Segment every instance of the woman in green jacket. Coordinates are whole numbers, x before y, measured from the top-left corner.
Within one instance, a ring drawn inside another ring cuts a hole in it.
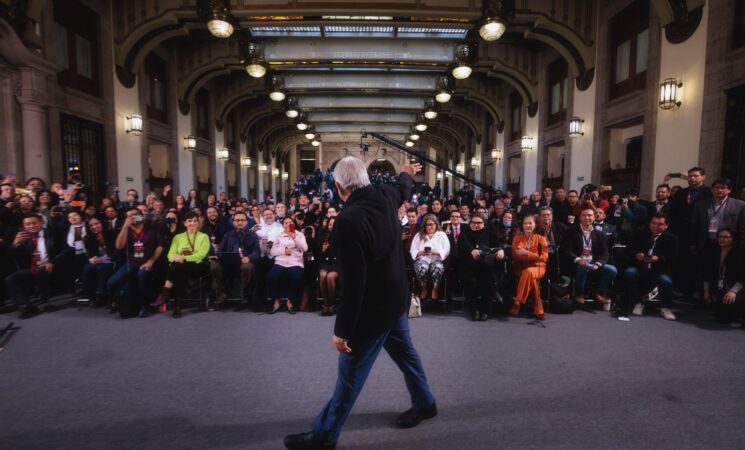
[[[210,239],[206,234],[199,231],[199,217],[196,212],[190,211],[185,215],[184,224],[186,231],[174,236],[167,257],[169,264],[166,280],[159,296],[151,306],[160,306],[168,301],[172,289],[174,289],[175,306],[173,312],[173,318],[181,318],[181,302],[183,297],[186,280],[203,277],[209,273],[209,266],[206,261],[211,245]]]

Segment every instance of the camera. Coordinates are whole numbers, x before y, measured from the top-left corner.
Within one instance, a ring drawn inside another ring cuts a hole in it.
[[[133,223],[139,223],[143,222],[144,219],[142,215],[133,215],[132,218]]]

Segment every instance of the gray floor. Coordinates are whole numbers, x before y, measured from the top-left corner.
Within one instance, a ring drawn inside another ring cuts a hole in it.
[[[716,325],[695,311],[687,311],[678,322],[666,322],[656,314],[622,323],[603,313],[578,312],[570,316],[547,316],[545,329],[529,326],[524,318],[473,324],[458,314],[431,313],[412,321],[412,332],[440,407],[440,416],[410,430],[397,430],[391,425],[396,415],[409,407],[404,382],[387,355],[381,355],[341,437],[338,447],[364,449],[624,448],[742,448],[745,435],[745,330]],[[141,449],[271,449],[280,448],[283,434],[304,431],[330,394],[335,376],[336,356],[330,345],[333,320],[309,313],[268,315],[228,312],[188,313],[179,321],[162,314],[145,319],[118,320],[102,311],[69,308],[22,321],[9,314],[0,316],[0,328],[12,320],[21,328],[0,343],[6,347],[0,354],[0,448]]]

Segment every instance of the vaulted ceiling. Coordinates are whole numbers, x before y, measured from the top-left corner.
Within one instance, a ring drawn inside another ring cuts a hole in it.
[[[587,89],[594,75],[596,2],[592,0],[559,1],[553,0],[384,0],[373,3],[307,0],[266,0],[259,2],[244,0],[164,0],[149,2],[113,2],[116,70],[119,81],[132,87],[147,54],[160,45],[176,52],[179,109],[188,114],[198,91],[207,86],[212,94],[215,122],[219,130],[230,113],[236,117],[242,139],[253,139],[261,150],[280,153],[301,142],[295,118],[286,117],[285,110],[295,107],[325,142],[358,138],[360,129],[381,132],[403,141],[429,104],[438,112],[437,118],[429,121],[424,141],[445,151],[462,150],[469,142],[478,141],[488,116],[495,125],[503,121],[507,95],[515,89],[522,97],[530,115],[536,113],[539,55],[550,47],[566,60],[570,78],[574,78],[578,89]],[[498,13],[506,26],[505,34],[491,43],[480,38],[478,30],[485,18]],[[216,38],[207,29],[208,20],[222,14],[235,30],[228,38]],[[474,68],[468,79],[454,79],[450,71],[460,59]],[[259,79],[248,75],[246,65],[257,61],[265,64],[266,74]],[[445,104],[433,100],[442,87],[454,98]],[[268,94],[280,86],[286,100],[272,101]]]

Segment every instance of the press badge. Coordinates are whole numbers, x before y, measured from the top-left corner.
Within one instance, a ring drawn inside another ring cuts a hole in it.
[[[182,255],[184,256],[188,256],[192,254],[191,251],[191,249],[187,247],[183,247],[185,248],[182,248]]]
[[[724,281],[723,279],[719,279],[717,285],[718,290],[723,291],[724,289]]]
[[[709,223],[708,230],[709,233],[713,233],[715,234],[718,232],[719,228],[719,224],[717,219],[711,219]]]
[[[137,259],[143,259],[145,255],[144,254],[144,246],[143,242],[139,241],[135,242],[133,247],[134,249],[134,258]]]
[[[569,215],[567,219],[570,224],[573,224],[575,220],[575,216],[571,215]]]

